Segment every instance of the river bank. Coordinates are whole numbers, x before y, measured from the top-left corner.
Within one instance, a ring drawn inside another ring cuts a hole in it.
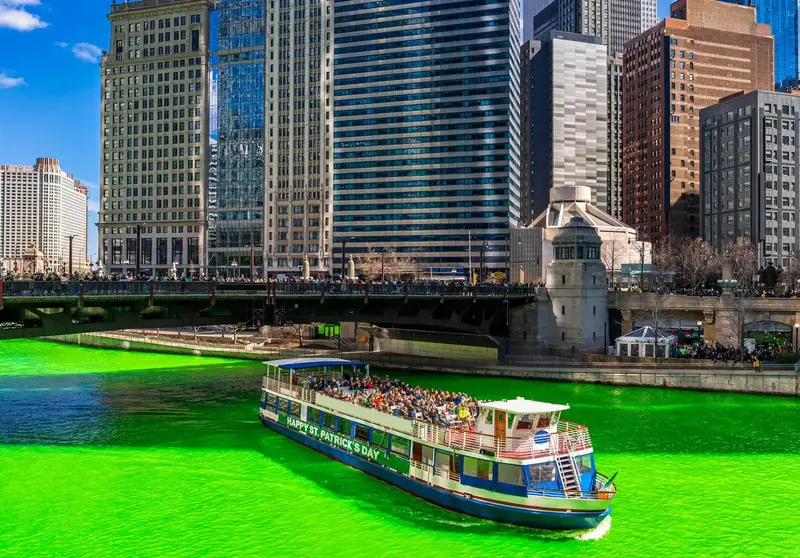
[[[683,365],[663,365],[591,363],[576,365],[538,363],[525,366],[440,359],[423,356],[362,351],[344,352],[262,347],[252,344],[242,346],[216,345],[190,339],[180,340],[160,338],[128,333],[107,333],[75,334],[50,339],[51,341],[98,348],[258,361],[306,356],[339,356],[368,363],[379,368],[401,370],[411,369],[429,372],[566,382],[655,387],[708,391],[760,394],[800,397],[800,377],[791,370],[769,370],[758,374],[749,369]]]

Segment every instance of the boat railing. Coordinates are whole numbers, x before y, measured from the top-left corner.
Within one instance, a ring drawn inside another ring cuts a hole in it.
[[[468,429],[460,428],[445,427],[430,423],[415,421],[412,427],[412,434],[417,437],[429,442],[450,447],[454,449],[475,453],[490,453],[501,458],[518,459],[528,459],[548,455],[550,451],[544,447],[540,449],[536,447],[533,437],[500,437],[476,432]]]
[[[550,442],[552,449],[555,453],[560,453],[580,451],[591,448],[592,444],[588,428],[582,425],[559,420],[557,424],[556,433],[550,435]]]
[[[298,399],[312,404],[316,404],[316,391],[306,388],[301,385],[295,385],[275,379],[276,378],[264,377],[262,384],[262,388]]]

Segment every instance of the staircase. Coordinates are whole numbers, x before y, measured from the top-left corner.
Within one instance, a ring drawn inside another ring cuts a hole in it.
[[[571,444],[568,445],[566,454],[557,455],[555,459],[559,475],[562,481],[563,488],[567,497],[579,497],[579,494],[570,494],[570,491],[580,492],[581,489],[579,480],[572,456],[571,448]]]

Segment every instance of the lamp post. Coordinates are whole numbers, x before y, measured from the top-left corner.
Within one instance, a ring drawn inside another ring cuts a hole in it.
[[[484,283],[484,272],[485,256],[485,252],[488,251],[488,242],[485,240],[481,246],[480,255],[478,282],[480,284]]]
[[[698,331],[702,340],[704,341],[704,333],[702,327],[702,321],[699,321],[698,319],[697,323]]]
[[[69,235],[69,256],[68,269],[69,271],[68,276],[70,280],[72,279],[73,267],[73,242],[75,235]]]
[[[253,281],[254,279],[254,244],[251,242],[249,246],[250,248],[250,280]]]
[[[230,264],[233,269],[233,277],[235,280],[236,276],[236,268],[238,264],[237,264],[236,260],[232,260]]]
[[[795,323],[794,326],[794,330],[793,348],[796,353],[798,349],[798,345],[800,345],[800,323]]]
[[[385,248],[384,248],[381,253],[381,282],[383,283],[385,280]]]
[[[138,280],[140,276],[141,252],[141,231],[143,224],[136,224],[136,243],[135,266],[135,279]],[[152,258],[152,251],[151,256]]]

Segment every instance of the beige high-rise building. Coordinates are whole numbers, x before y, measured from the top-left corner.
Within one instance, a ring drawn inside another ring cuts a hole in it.
[[[72,236],[72,271],[85,271],[87,267],[87,225],[88,207],[87,188],[70,174],[61,169],[58,159],[50,158],[37,158],[35,165],[0,165],[0,257],[4,270],[20,273],[37,272],[48,272],[65,273],[69,270],[70,240]],[[32,248],[42,253],[42,266],[35,270],[28,270],[23,262],[25,253]]]
[[[304,257],[308,257],[312,275],[320,275],[329,270],[331,260],[332,190],[332,125],[333,107],[331,86],[333,70],[332,4],[330,0],[297,1],[278,0],[267,4],[268,34],[265,109],[267,155],[265,176],[266,204],[266,244],[265,272],[272,274],[298,274],[302,272]]]
[[[111,31],[110,48],[102,58],[101,157],[101,201],[99,213],[99,256],[107,273],[127,274],[135,271],[138,256],[141,271],[149,275],[168,275],[174,267],[181,274],[201,274],[207,266],[205,243],[207,219],[206,200],[209,105],[208,82],[209,11],[212,6],[211,0],[142,0],[112,5],[109,16]]]

